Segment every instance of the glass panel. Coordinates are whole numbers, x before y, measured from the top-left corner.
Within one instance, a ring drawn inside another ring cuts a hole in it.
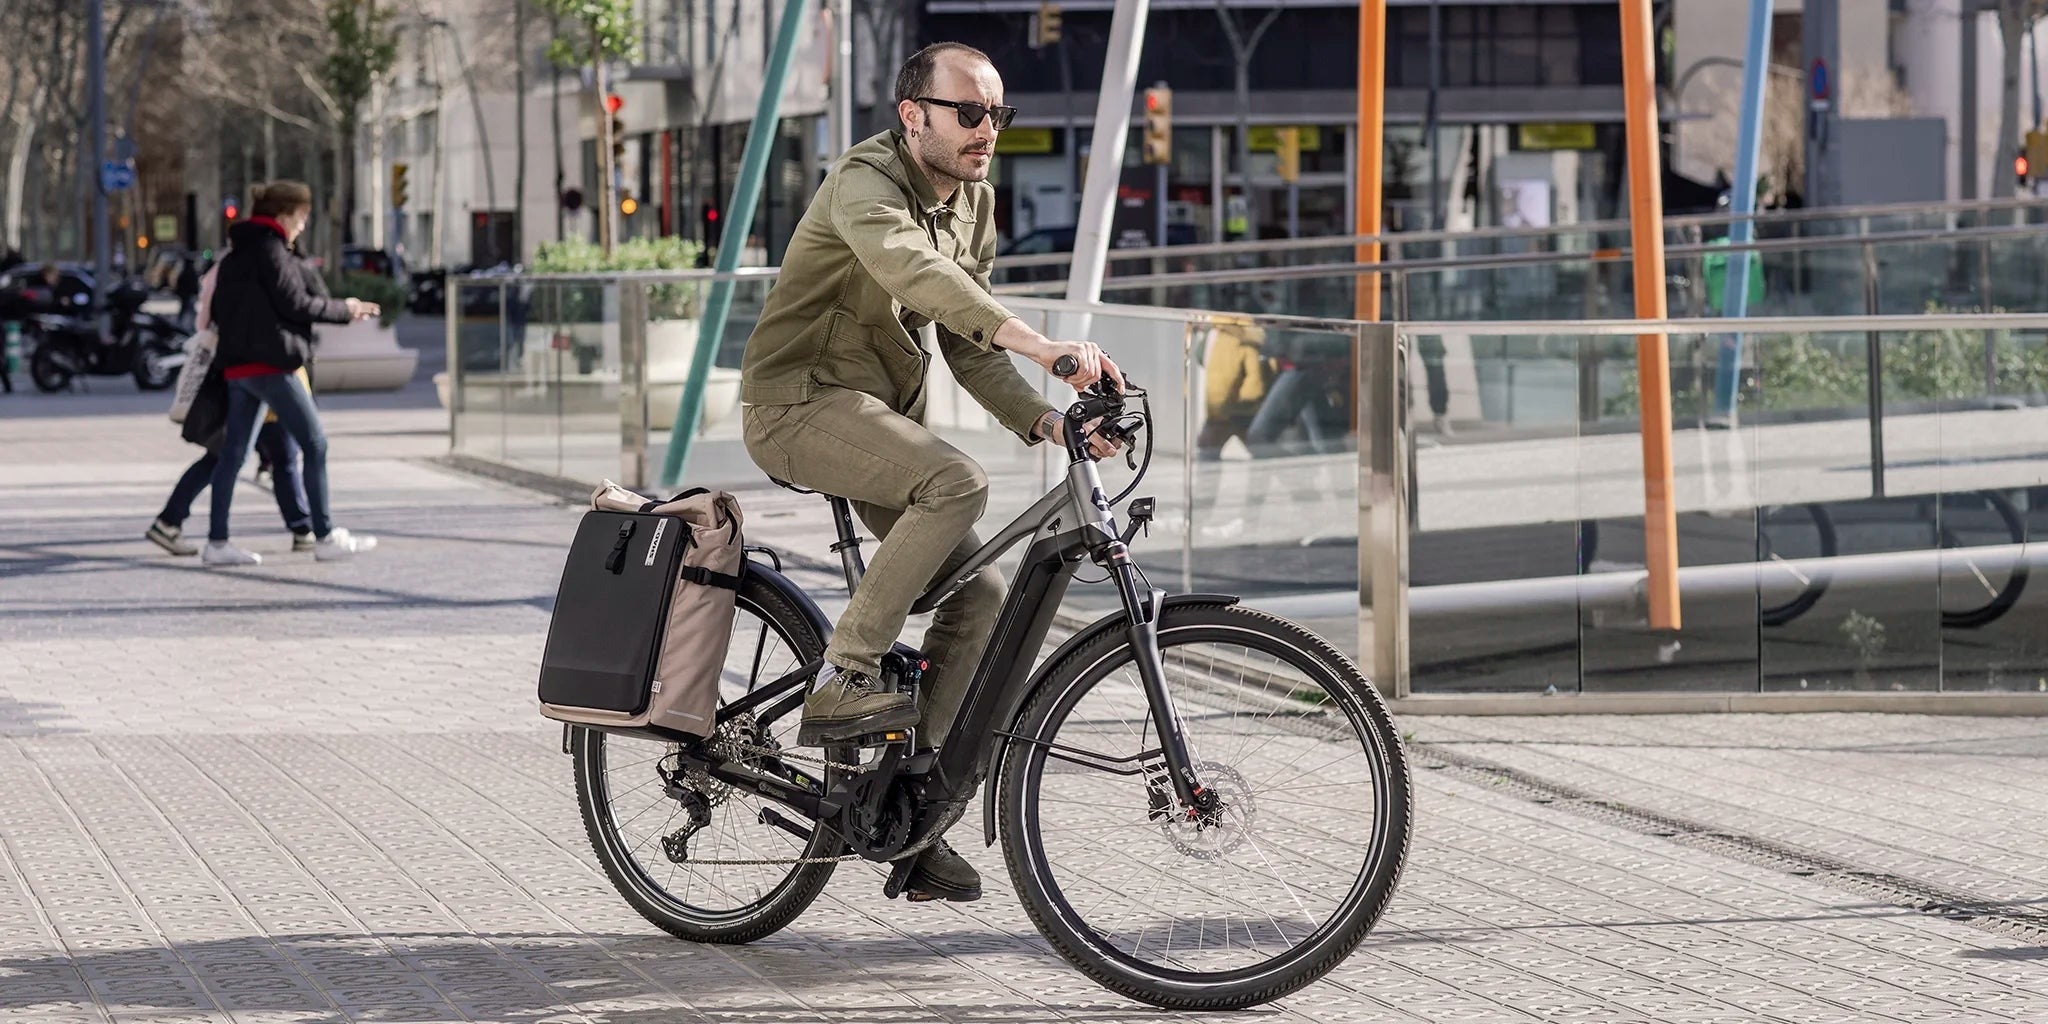
[[[2048,525],[2041,506],[2048,497],[2048,421],[2048,360],[2041,333],[1999,330],[1965,333],[1955,348],[1956,362],[1974,364],[1980,350],[1992,359],[1991,400],[1964,399],[1940,405],[1936,486],[1941,496],[1936,514],[1940,552],[1941,670],[1944,690],[2048,690],[2048,638],[2038,626],[2048,619],[2048,594],[2043,593],[2044,566],[2037,546],[2031,543]],[[1974,365],[1964,365],[1954,375],[1974,377]]]
[[[1445,334],[1414,336],[1407,385],[1415,439],[1412,535],[1410,550],[1412,690],[1422,693],[1569,691],[1579,687],[1576,563],[1578,489],[1572,478],[1578,444],[1579,396],[1576,343],[1570,340]]]
[[[746,340],[755,326],[768,284],[757,279],[736,280],[728,317],[707,376],[701,414],[678,487],[763,483],[764,475],[744,449],[739,394],[739,370]],[[649,323],[647,328],[648,472],[651,480],[659,479],[683,392],[695,360],[695,353],[702,331],[702,312],[713,286],[707,280],[651,285],[648,296]]]
[[[1185,380],[1186,413],[1175,420],[1192,435],[1192,501],[1185,577],[1178,550],[1163,579],[1184,579],[1189,590],[1241,594],[1247,603],[1303,622],[1352,656],[1359,656],[1359,606],[1355,339],[1352,334],[1239,318],[1221,318],[1196,326],[1179,371],[1161,368]],[[1162,507],[1187,505],[1179,494],[1162,498]]]
[[[1750,468],[1754,461],[1754,430],[1710,429],[1706,423],[1714,359],[1722,340],[1696,334],[1666,337],[1673,411],[1671,459],[1682,628],[1675,632],[1651,629],[1645,575],[1647,564],[1646,499],[1636,338],[1584,338],[1579,345],[1582,381],[1599,381],[1598,419],[1582,429],[1578,461],[1581,658],[1584,691],[1753,691],[1757,653],[1755,580],[1756,516]]]
[[[496,282],[479,283],[450,278],[450,286],[458,290],[457,367],[451,367],[450,401],[454,403],[454,421],[457,453],[495,462],[502,461],[504,453],[503,392],[501,373],[505,359],[500,287]]]

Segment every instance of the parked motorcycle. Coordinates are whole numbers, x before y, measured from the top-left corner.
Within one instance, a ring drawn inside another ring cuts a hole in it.
[[[93,317],[67,314],[43,313],[28,317],[23,329],[31,348],[30,377],[38,389],[46,393],[66,390],[77,376],[132,376],[139,389],[153,391],[170,387],[186,359],[184,345],[187,334],[176,320],[140,310],[150,291],[138,281],[126,281],[107,295],[111,336],[102,337]]]

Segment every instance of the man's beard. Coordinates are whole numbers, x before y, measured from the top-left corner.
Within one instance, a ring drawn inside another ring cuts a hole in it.
[[[958,182],[969,182],[986,180],[990,166],[970,161],[969,153],[942,142],[935,136],[926,140],[922,154],[927,166]],[[989,152],[992,148],[972,152]]]

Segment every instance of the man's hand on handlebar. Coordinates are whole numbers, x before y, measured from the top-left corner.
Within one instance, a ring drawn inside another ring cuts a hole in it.
[[[1095,432],[1102,421],[1099,417],[1086,422],[1084,432],[1088,434],[1089,451],[1098,459],[1107,459],[1118,453],[1122,447],[1121,443]],[[1062,416],[1053,423],[1053,440],[1064,445],[1065,441],[1066,421]]]
[[[1078,391],[1083,391],[1105,377],[1115,382],[1122,391],[1123,377],[1119,368],[1097,345],[1089,342],[1049,341],[1045,352],[1033,359],[1055,376],[1070,384]]]

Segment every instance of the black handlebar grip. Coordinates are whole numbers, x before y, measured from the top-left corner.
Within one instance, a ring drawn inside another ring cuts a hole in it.
[[[1080,367],[1077,358],[1072,355],[1063,355],[1056,359],[1052,369],[1055,375],[1063,379],[1070,377],[1077,373]]]

